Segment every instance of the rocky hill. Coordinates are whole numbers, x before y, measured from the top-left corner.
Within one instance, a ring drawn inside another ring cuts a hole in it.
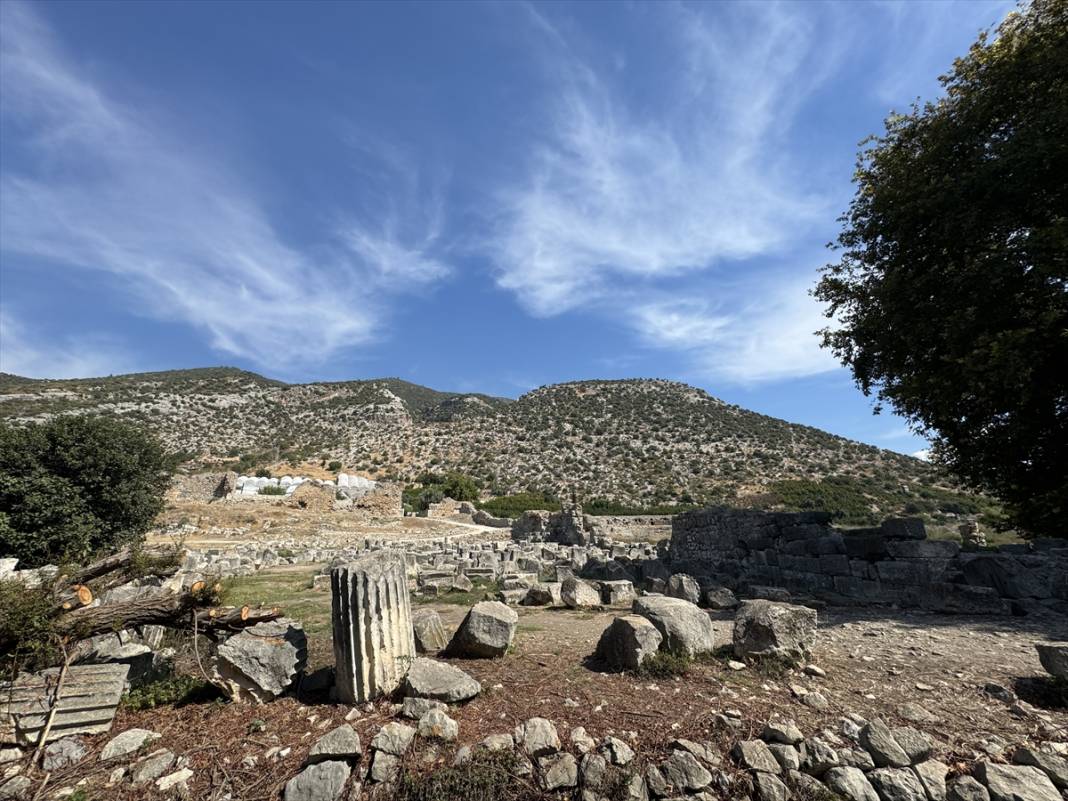
[[[485,395],[440,392],[396,379],[290,385],[229,367],[70,380],[33,380],[0,374],[0,417],[16,421],[40,420],[55,414],[107,414],[145,425],[194,465],[229,465],[243,469],[274,461],[340,461],[348,471],[410,481],[427,471],[457,470],[471,475],[496,494],[535,490],[612,500],[635,506],[765,499],[764,505],[794,507],[818,505],[821,497],[847,492],[850,504],[873,511],[975,512],[968,498],[954,491],[935,468],[915,459],[729,405],[696,388],[665,380],[582,381],[539,388],[514,401]]]

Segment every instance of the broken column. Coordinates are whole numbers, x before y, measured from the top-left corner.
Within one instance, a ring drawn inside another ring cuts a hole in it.
[[[403,557],[396,553],[381,551],[333,569],[331,575],[333,618],[333,643],[335,656],[337,699],[345,703],[360,703],[394,691],[400,684],[410,663],[416,655],[409,596]]]

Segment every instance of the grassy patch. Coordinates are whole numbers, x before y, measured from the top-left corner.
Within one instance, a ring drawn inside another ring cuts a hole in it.
[[[131,710],[145,710],[163,706],[210,702],[222,697],[218,689],[204,680],[189,676],[176,676],[153,682],[132,690],[121,698],[121,704],[123,708]]]
[[[308,634],[317,634],[331,631],[331,593],[311,589],[312,577],[318,572],[313,569],[296,571],[260,571],[253,575],[238,577],[225,582],[221,598],[222,604],[236,606],[277,606],[284,610],[286,616],[300,621]]]
[[[512,752],[498,752],[476,751],[469,762],[458,766],[443,767],[428,773],[417,773],[407,769],[401,776],[391,797],[397,801],[454,801],[459,798],[465,801],[533,801],[542,797],[532,786],[515,777],[516,757]]]

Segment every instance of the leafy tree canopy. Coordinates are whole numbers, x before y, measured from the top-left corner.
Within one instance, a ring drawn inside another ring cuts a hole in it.
[[[162,507],[168,463],[158,442],[150,435],[122,423],[96,417],[62,416],[43,424],[17,427],[0,423],[0,555],[19,557],[21,567],[83,560],[95,554],[140,541]]]
[[[861,389],[910,419],[934,444],[935,458],[972,485],[1000,497],[1018,528],[1042,535],[1068,535],[1063,520],[1068,508],[1068,176],[1068,0],[1036,0],[1006,18],[993,37],[984,34],[941,80],[946,96],[887,119],[884,133],[869,140],[860,155],[855,180],[858,186],[836,245],[841,260],[826,267],[814,292],[835,323],[823,331],[823,341],[852,371]]]

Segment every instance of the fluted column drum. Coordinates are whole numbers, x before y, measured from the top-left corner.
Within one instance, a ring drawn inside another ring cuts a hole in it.
[[[346,703],[361,703],[392,692],[399,686],[416,654],[409,596],[403,557],[396,553],[380,551],[333,569],[331,573],[333,645],[335,657],[337,700]]]

